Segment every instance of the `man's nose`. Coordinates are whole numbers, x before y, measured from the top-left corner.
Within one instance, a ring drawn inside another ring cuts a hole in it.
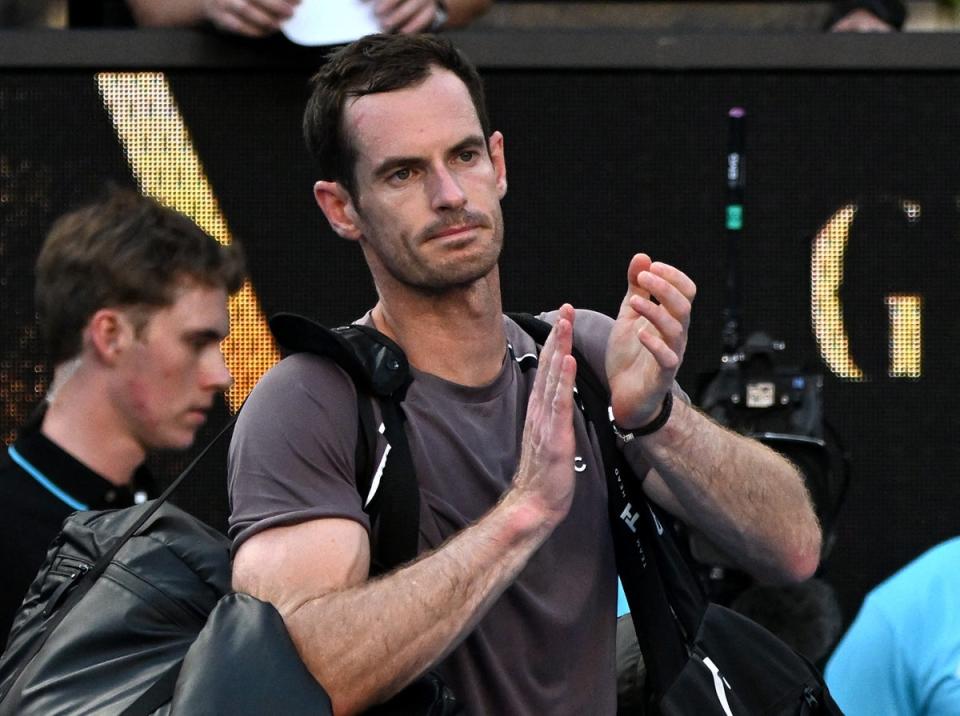
[[[467,204],[467,197],[457,176],[445,166],[434,173],[432,205],[435,210],[447,209],[461,209]]]
[[[202,380],[204,388],[212,390],[215,392],[224,392],[230,388],[234,381],[232,376],[226,364],[225,358],[218,346],[215,350],[211,351],[211,357],[203,372]]]

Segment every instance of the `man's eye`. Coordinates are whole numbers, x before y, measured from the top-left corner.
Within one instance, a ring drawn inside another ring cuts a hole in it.
[[[460,160],[465,163],[469,163],[475,159],[478,153],[474,150],[463,150],[459,155]]]
[[[410,170],[406,168],[402,168],[394,172],[391,176],[392,179],[399,181],[405,181],[410,178],[411,174]]]
[[[207,335],[196,335],[186,337],[185,341],[192,351],[199,353],[206,349],[210,345],[218,343],[217,339]]]

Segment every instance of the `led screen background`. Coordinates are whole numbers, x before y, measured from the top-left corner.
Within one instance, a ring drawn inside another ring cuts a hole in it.
[[[506,310],[542,310],[566,302],[614,314],[622,295],[629,256],[638,249],[683,268],[699,285],[682,381],[692,391],[700,374],[718,367],[725,263],[724,182],[727,110],[734,105],[747,109],[746,198],[741,260],[744,329],[763,331],[786,342],[786,359],[825,372],[826,413],[852,455],[853,481],[839,524],[839,537],[828,570],[849,620],[867,589],[928,546],[956,533],[960,508],[953,402],[959,389],[954,357],[960,345],[954,275],[959,262],[958,207],[960,165],[956,162],[960,74],[945,72],[753,72],[486,68],[484,73],[493,125],[504,133],[510,190],[503,204],[507,232],[501,272]],[[358,248],[331,233],[312,200],[313,171],[298,129],[311,67],[277,70],[179,69],[151,76],[110,110],[103,83],[116,75],[107,67],[96,70],[5,70],[0,78],[0,433],[8,441],[44,391],[49,375],[36,328],[32,300],[32,265],[45,232],[57,215],[95,195],[109,182],[141,188],[194,157],[201,174],[182,174],[172,190],[186,208],[222,218],[222,239],[242,241],[250,262],[252,285],[243,311],[234,312],[233,366],[246,367],[250,383],[273,355],[260,318],[282,309],[303,312],[331,325],[347,322],[369,308],[376,297]],[[224,447],[213,454],[176,501],[218,527],[225,524]],[[188,140],[153,144],[153,164],[138,163],[121,132],[157,139],[156,105],[144,104],[144,92],[172,97],[176,120],[186,128]],[[187,458],[170,454],[153,461],[162,483],[170,480]],[[223,403],[199,437],[206,440],[230,412]],[[811,264],[818,235],[824,264]]]

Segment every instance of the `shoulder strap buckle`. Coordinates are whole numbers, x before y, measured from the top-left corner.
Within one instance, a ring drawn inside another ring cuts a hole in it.
[[[410,379],[409,363],[401,348],[389,338],[372,327],[355,324],[340,327],[332,330],[306,317],[291,313],[278,313],[269,319],[270,329],[285,354],[308,352],[328,356],[347,371],[354,383],[380,398],[391,398],[402,400]]]

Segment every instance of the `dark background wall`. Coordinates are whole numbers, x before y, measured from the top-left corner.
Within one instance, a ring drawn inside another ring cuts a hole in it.
[[[504,204],[508,241],[501,265],[507,310],[544,310],[565,301],[613,314],[618,307],[629,257],[638,249],[685,269],[700,286],[681,381],[692,390],[700,374],[719,366],[725,248],[723,221],[727,110],[736,104],[748,110],[746,219],[741,254],[745,327],[785,340],[787,360],[824,372],[826,413],[852,456],[853,479],[826,577],[837,587],[848,620],[867,589],[927,547],[956,533],[960,509],[953,401],[959,386],[953,358],[960,344],[954,276],[960,257],[960,170],[954,153],[960,125],[960,66],[933,71],[923,66],[876,69],[812,67],[802,54],[757,69],[616,61],[605,67],[543,61],[509,66],[481,40],[479,52],[494,125],[505,134],[510,190]],[[188,61],[170,54],[167,78],[233,235],[244,242],[264,313],[293,309],[334,325],[352,320],[376,298],[358,250],[333,235],[311,200],[312,168],[300,145],[299,124],[308,77],[319,55],[268,68]],[[31,268],[46,229],[58,214],[99,192],[105,183],[137,184],[97,89],[93,71],[137,67],[136,52],[98,65],[97,51],[118,58],[122,48],[91,46],[72,70],[67,57],[47,67],[9,61],[0,78],[0,434],[7,440],[45,389],[48,374],[34,323]],[[811,242],[839,208],[856,203],[841,291],[852,355],[868,377],[860,382],[834,375],[823,361],[811,324]],[[918,378],[888,376],[890,336],[884,297],[894,292],[922,296],[922,372]],[[180,503],[220,527],[226,516],[221,449],[179,497]],[[166,482],[185,460],[167,455],[155,463]],[[204,436],[228,416],[222,406]],[[143,60],[152,69],[165,64],[162,56]],[[747,57],[756,46],[733,42]],[[588,54],[580,37],[575,52]]]

